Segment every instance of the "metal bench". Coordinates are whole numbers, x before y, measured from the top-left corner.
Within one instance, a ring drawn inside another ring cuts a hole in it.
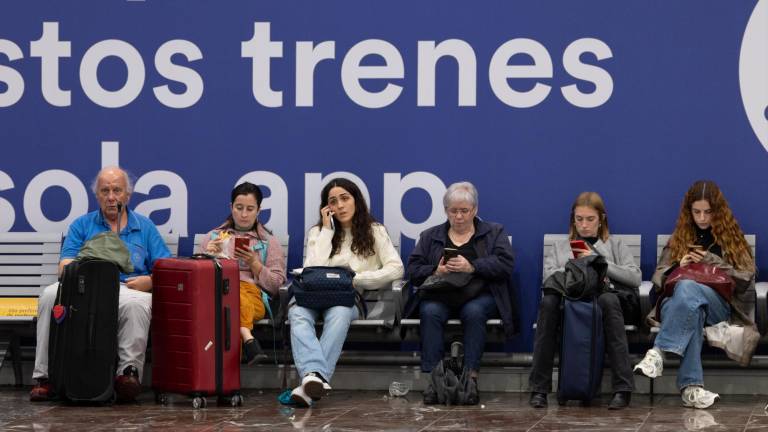
[[[61,233],[13,232],[15,233],[0,233],[0,302],[3,306],[0,318],[0,369],[9,353],[13,364],[15,382],[17,386],[23,383],[19,337],[33,335],[37,314],[37,299],[44,288],[57,281],[59,256],[62,240]]]

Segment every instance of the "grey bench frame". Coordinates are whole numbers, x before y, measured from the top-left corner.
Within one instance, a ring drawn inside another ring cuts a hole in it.
[[[10,233],[0,233],[0,297],[20,297],[37,298],[45,287],[55,282],[58,278],[58,266],[62,237],[61,233],[15,232]],[[15,384],[19,387],[23,382],[21,363],[20,337],[34,334],[36,316],[17,317],[13,316],[0,316],[0,329],[2,333],[0,340],[0,369],[9,353],[13,365]]]

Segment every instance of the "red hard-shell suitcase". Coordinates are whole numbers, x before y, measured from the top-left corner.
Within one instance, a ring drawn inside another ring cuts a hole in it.
[[[152,384],[156,397],[156,402],[165,404],[167,400],[166,392],[187,394],[193,397],[192,404],[195,409],[207,406],[206,396],[217,395],[219,404],[228,396],[233,407],[243,404],[240,391],[239,272],[237,260],[214,259],[204,256],[191,257],[158,259],[153,269],[153,301],[151,331],[152,343]]]

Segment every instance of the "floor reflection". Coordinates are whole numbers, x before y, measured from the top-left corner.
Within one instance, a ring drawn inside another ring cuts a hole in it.
[[[645,395],[634,395],[631,407],[622,411],[608,411],[605,407],[608,398],[590,407],[571,405],[560,407],[555,404],[547,409],[538,410],[527,407],[528,394],[504,393],[483,393],[481,405],[469,407],[423,406],[419,393],[410,393],[402,397],[390,397],[386,391],[378,392],[338,391],[306,410],[278,404],[276,391],[244,391],[244,406],[238,407],[209,405],[206,409],[193,409],[188,398],[177,395],[166,405],[156,405],[152,392],[145,392],[135,404],[106,407],[73,407],[50,403],[28,403],[28,389],[0,388],[0,431],[60,432],[175,430],[194,431],[312,431],[329,432],[352,431],[578,431],[697,431],[768,430],[768,413],[764,408],[768,397],[740,396],[726,396],[711,409],[699,410],[682,407],[678,395],[658,396],[652,401]]]

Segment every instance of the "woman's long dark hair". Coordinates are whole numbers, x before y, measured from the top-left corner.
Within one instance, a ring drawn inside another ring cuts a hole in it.
[[[263,198],[263,194],[258,186],[249,182],[243,182],[234,188],[231,193],[230,207],[233,205],[236,198],[241,195],[252,195],[255,197],[258,209],[260,209]],[[221,227],[224,228],[235,228],[235,223],[231,213],[231,208],[230,213]],[[261,239],[258,230],[259,221],[257,217],[253,225],[249,230],[256,232],[257,238]]]
[[[374,246],[374,238],[372,226],[376,221],[370,214],[366,201],[357,185],[351,181],[344,178],[335,178],[328,183],[322,190],[321,197],[320,209],[328,205],[328,196],[332,188],[339,187],[348,192],[354,199],[355,210],[351,225],[352,242],[351,249],[354,254],[366,257],[375,255]],[[333,236],[332,243],[332,250],[329,258],[338,253],[345,234],[343,229],[336,229]],[[323,221],[321,215],[316,226],[322,227]]]

